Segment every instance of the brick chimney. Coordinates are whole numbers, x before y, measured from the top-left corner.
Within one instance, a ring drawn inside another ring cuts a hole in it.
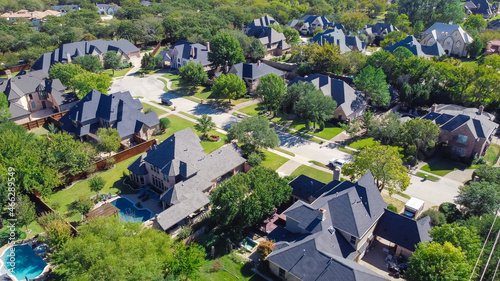
[[[431,107],[430,111],[432,112],[436,112],[438,105],[437,104],[433,104]]]
[[[7,77],[7,79],[11,79],[12,78],[11,73],[11,72],[8,68],[7,70],[6,68],[5,73]]]
[[[193,47],[191,47],[191,58],[194,58],[195,56],[195,48]]]
[[[319,208],[321,209],[318,209],[317,219],[319,219],[323,221],[325,219],[325,215],[326,211],[324,208]]]
[[[210,42],[206,42],[206,46],[207,52],[208,52],[212,51],[210,49]]]
[[[333,176],[333,180],[340,181],[341,168],[337,166],[335,166],[334,169]]]
[[[482,114],[484,110],[484,106],[482,105],[479,106],[478,114],[481,115]]]

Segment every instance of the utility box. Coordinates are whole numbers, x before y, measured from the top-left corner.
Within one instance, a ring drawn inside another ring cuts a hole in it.
[[[406,203],[404,211],[404,216],[414,219],[415,219],[422,213],[424,206],[424,201],[413,197]]]

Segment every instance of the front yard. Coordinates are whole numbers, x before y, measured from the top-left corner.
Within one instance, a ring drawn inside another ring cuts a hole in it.
[[[330,173],[308,166],[304,165],[300,165],[296,170],[292,172],[291,176],[295,178],[296,177],[303,174],[326,184],[327,183],[331,182],[333,179],[333,173],[334,172]]]
[[[142,103],[143,107],[143,112],[144,112],[148,110],[153,110],[158,116],[158,117],[162,115],[167,113],[167,111],[165,111],[159,108],[154,106],[147,103]]]
[[[427,172],[440,176],[444,176],[449,173],[455,170],[462,170],[470,168],[470,167],[462,163],[456,162],[446,159],[439,159],[439,160],[431,162],[432,163],[427,164],[421,168],[421,170]]]
[[[288,161],[289,161],[289,159],[276,154],[271,152],[267,150],[260,150],[260,151],[264,157],[264,159],[262,162],[262,166],[263,166],[276,170]]]
[[[355,149],[362,150],[363,148],[370,147],[374,145],[374,139],[372,138],[365,138],[363,139],[359,139],[349,144],[348,146]]]

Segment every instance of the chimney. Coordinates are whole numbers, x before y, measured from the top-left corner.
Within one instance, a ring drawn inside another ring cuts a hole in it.
[[[257,62],[257,66],[260,66],[261,65],[261,61],[259,59]]]
[[[430,111],[432,112],[436,112],[438,105],[437,104],[433,104],[431,107]]]
[[[479,108],[478,114],[481,115],[482,114],[484,110],[484,106],[482,105],[480,105]]]
[[[334,169],[333,176],[333,180],[340,181],[341,168],[337,166]]]
[[[7,70],[6,68],[5,73],[7,77],[7,79],[11,79],[12,78],[11,73],[11,72],[8,68]]]
[[[325,214],[326,210],[323,208],[319,208],[321,209],[318,209],[317,219],[322,220],[322,222],[325,218]]]
[[[224,72],[226,73],[230,72],[229,71],[228,61],[225,61],[225,65]]]
[[[191,58],[194,58],[195,56],[195,48],[193,47],[191,47]]]
[[[210,42],[206,42],[206,46],[207,52],[208,52],[212,51],[210,49]]]

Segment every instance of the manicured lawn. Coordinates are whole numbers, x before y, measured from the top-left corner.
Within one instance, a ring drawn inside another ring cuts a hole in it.
[[[44,232],[44,230],[40,224],[35,220],[27,226],[29,230],[30,228],[31,232],[26,235],[27,239],[31,238],[39,234]],[[0,232],[9,232],[9,234],[11,230],[6,227],[10,225],[10,222],[5,219],[3,219],[3,221],[4,227],[0,229]],[[18,230],[24,233],[25,233],[26,229],[26,226],[20,227],[22,228],[17,227]],[[5,216],[6,218],[9,216]]]
[[[179,75],[172,73],[165,73],[165,74],[161,76],[164,77],[168,79],[172,82],[171,84],[171,88],[172,90],[176,90],[180,88],[179,84],[180,82],[179,78],[180,79]]]
[[[197,120],[199,118],[195,116],[185,112],[179,111],[179,113],[190,118]]]
[[[262,165],[271,169],[276,170],[289,160],[289,159],[278,155],[269,151],[265,150],[260,150],[260,151],[264,157],[264,160],[262,161]]]
[[[294,153],[283,149],[279,147],[275,147],[274,149],[281,152],[291,156],[294,157],[295,155]]]
[[[394,205],[397,209],[400,214],[404,208],[405,204],[406,203],[402,201],[389,195],[385,193],[381,193],[382,196],[384,201],[388,204],[390,204]]]
[[[37,135],[47,135],[45,134],[49,133],[48,129],[44,126],[34,129],[30,130],[29,132],[33,133]]]
[[[74,185],[67,189],[59,191],[53,194],[48,198],[44,198],[44,201],[49,205],[54,208],[55,205],[60,205],[56,209],[68,222],[80,222],[81,216],[79,212],[70,208],[70,204],[78,199],[81,194],[90,197],[96,195],[96,193],[91,191],[89,187],[88,179],[77,182]],[[127,166],[140,156],[138,155],[116,164],[114,168],[97,174],[106,180],[105,187],[99,192],[102,194],[106,194],[110,193],[113,194],[122,193],[127,194],[136,193],[127,185],[123,184],[124,175],[128,175]]]
[[[366,138],[362,139],[359,139],[348,145],[349,147],[360,150],[367,147],[370,147],[374,145],[374,139],[372,138]]]
[[[500,145],[496,144],[491,144],[490,148],[489,149],[486,153],[484,157],[488,162],[488,164],[493,165],[498,161],[500,152]]]
[[[253,116],[258,116],[260,111],[264,110],[264,108],[262,105],[258,104],[255,104],[248,106],[238,110],[239,112],[247,114]]]
[[[114,75],[112,70],[106,70],[102,72],[108,74],[112,77],[121,77],[126,75],[128,71],[130,71],[131,68],[128,68],[120,70],[115,70]]]
[[[300,165],[291,175],[291,176],[296,177],[303,174],[326,184],[327,183],[333,180],[333,173],[334,172],[330,173],[310,167],[305,165]]]
[[[419,172],[417,172],[416,175],[420,177],[425,178],[426,175],[427,177],[427,179],[433,181],[437,181],[440,179],[436,177],[425,173]]]
[[[351,154],[355,154],[356,152],[347,148],[346,148],[339,146],[336,148],[339,149],[341,151]]]
[[[167,113],[167,111],[165,111],[156,107],[146,103],[142,103],[143,107],[143,112],[149,109],[151,109],[155,112],[157,113],[158,117],[162,115]]]
[[[433,162],[422,167],[421,170],[440,176],[444,176],[450,172],[454,170],[460,169],[461,170],[469,168],[464,164],[444,159],[440,159],[440,160]]]
[[[311,134],[321,138],[329,140],[331,139],[343,131],[340,127],[335,126],[328,122],[325,123],[325,128],[321,131],[312,130],[308,130],[305,128],[305,124],[306,123],[301,120],[294,120],[290,126],[290,128]]]
[[[264,281],[266,280],[256,274],[251,270],[252,266],[251,263],[236,262],[234,258],[231,258],[231,255],[228,255],[221,257],[223,268],[215,272],[213,270],[213,265],[216,260],[206,260],[205,264],[200,268],[200,274],[197,280],[212,281],[233,281],[237,280],[260,281]],[[232,275],[233,273],[237,278]]]
[[[201,133],[194,129],[195,123],[178,116],[170,114],[166,117],[171,120],[171,127],[167,129],[167,130],[164,134],[155,136],[154,138],[158,139],[160,143],[175,133],[189,127],[199,136],[201,136]],[[216,142],[206,141],[201,141],[201,144],[204,149],[204,153],[209,153],[219,148],[225,144],[226,137],[227,136],[219,132],[213,130],[208,133],[210,135],[216,135],[220,136],[220,141]]]
[[[312,160],[308,161],[308,162],[313,164],[317,166],[323,167],[324,168],[328,169],[330,168],[326,165],[318,161]]]

